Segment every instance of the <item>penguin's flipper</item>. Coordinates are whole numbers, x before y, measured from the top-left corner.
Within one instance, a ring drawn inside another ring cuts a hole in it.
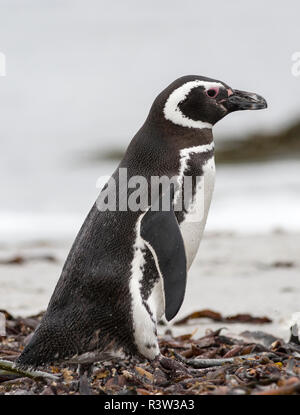
[[[150,250],[154,258],[155,262],[164,284],[165,306],[165,315],[168,321],[175,317],[181,306],[184,299],[186,284],[187,270],[186,257],[183,239],[180,230],[173,208],[168,211],[156,211],[148,210],[141,222],[141,236]]]

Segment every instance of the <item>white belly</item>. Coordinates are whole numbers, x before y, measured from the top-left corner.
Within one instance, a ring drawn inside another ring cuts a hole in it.
[[[143,215],[141,215],[137,224],[136,231],[136,239],[134,247],[134,255],[131,267],[130,291],[132,300],[133,328],[135,342],[141,354],[150,359],[154,359],[159,353],[159,348],[155,329],[157,320],[161,318],[165,308],[164,299],[162,277],[158,281],[153,289],[151,294],[147,301],[148,310],[143,303],[141,292],[141,283],[143,279],[143,274],[145,262],[144,251],[146,245],[140,236],[140,223]],[[214,158],[212,157],[202,167],[203,175],[199,181],[194,199],[194,203],[190,205],[184,220],[180,225],[180,229],[182,234],[186,252],[188,269],[189,268],[196,254],[202,237],[211,201],[214,186],[215,170]],[[181,169],[179,173],[179,184],[181,184],[184,173],[190,153],[188,148],[182,155]],[[211,144],[192,148],[190,152],[203,151],[209,151],[213,145]],[[156,263],[157,263],[155,252],[152,253]],[[151,310],[151,317],[148,311]]]
[[[215,178],[215,169],[214,156],[206,162],[206,163],[203,167],[203,175],[197,185],[195,197],[192,205],[190,205],[184,220],[180,225],[180,227],[185,247],[187,259],[187,267],[189,269],[193,261],[198,250],[199,246],[204,230],[213,193]]]

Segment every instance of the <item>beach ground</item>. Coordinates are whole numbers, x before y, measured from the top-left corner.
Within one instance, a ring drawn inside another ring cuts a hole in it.
[[[207,328],[214,329],[221,327],[227,327],[227,334],[239,333],[246,330],[262,330],[285,339],[289,338],[289,324],[292,314],[300,310],[300,261],[299,256],[300,234],[277,232],[261,235],[241,235],[226,233],[206,233],[194,263],[189,272],[186,296],[179,314],[169,326],[175,334],[191,332],[197,327],[199,337],[204,334]],[[63,263],[73,241],[63,242],[24,243],[14,246],[0,246],[0,308],[8,311],[16,316],[25,316],[32,315],[46,309],[49,300],[60,274]],[[264,325],[241,323],[223,323],[205,319],[194,320],[187,324],[173,327],[172,323],[192,312],[203,309],[209,309],[219,312],[224,316],[245,313],[260,317],[265,316],[270,318],[273,322]],[[159,329],[163,331],[167,328],[163,326]]]

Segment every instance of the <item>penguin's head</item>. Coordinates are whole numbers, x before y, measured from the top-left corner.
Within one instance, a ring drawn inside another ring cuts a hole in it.
[[[176,80],[161,93],[156,100],[163,112],[164,119],[169,121],[176,125],[193,128],[210,128],[217,122],[229,113],[240,110],[248,110],[262,109],[268,107],[265,99],[257,94],[233,89],[223,82],[210,78],[199,76],[185,76]]]

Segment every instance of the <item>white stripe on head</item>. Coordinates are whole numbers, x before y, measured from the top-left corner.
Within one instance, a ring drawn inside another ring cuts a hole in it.
[[[170,95],[167,100],[163,110],[165,118],[178,125],[191,128],[197,128],[201,129],[206,128],[212,128],[212,124],[198,120],[193,120],[185,116],[181,111],[178,106],[180,102],[184,101],[192,89],[197,87],[202,86],[207,90],[211,88],[219,87],[223,87],[222,83],[216,82],[211,82],[199,80],[196,80],[187,82],[180,87],[174,90]]]

